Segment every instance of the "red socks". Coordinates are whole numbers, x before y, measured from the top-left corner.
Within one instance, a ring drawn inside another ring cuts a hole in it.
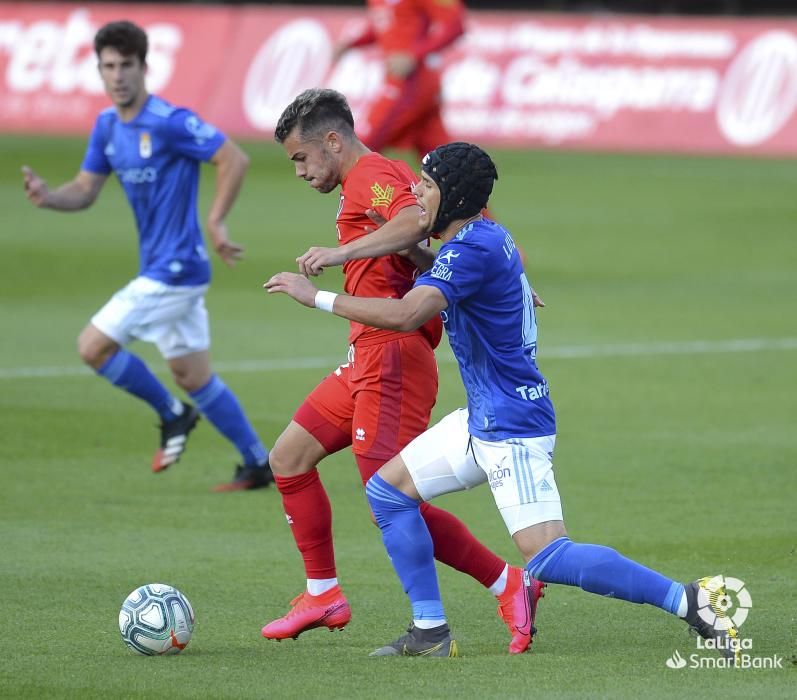
[[[291,477],[275,476],[275,482],[282,496],[283,506],[297,546],[303,557],[307,579],[336,578],[336,573],[332,532],[332,517],[330,503],[326,492],[320,480],[317,468],[305,473]]]

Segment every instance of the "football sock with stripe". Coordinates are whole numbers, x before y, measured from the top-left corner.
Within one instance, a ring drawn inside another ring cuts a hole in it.
[[[420,513],[418,502],[398,490],[376,474],[366,484],[366,494],[375,519],[381,530],[384,544],[393,565],[411,602],[414,620],[417,626],[437,626],[445,621],[445,617],[435,569],[433,543],[427,526]]]
[[[678,614],[684,594],[683,585],[666,577],[659,573],[621,555],[613,549],[601,545],[574,543],[567,537],[561,537],[550,543],[533,558],[526,567],[532,576],[544,582],[575,586],[599,595],[619,598],[630,602],[653,605],[673,614]]]
[[[268,458],[268,452],[257,436],[235,395],[217,375],[213,375],[206,385],[198,390],[190,393],[200,410],[219,432],[235,445],[242,456],[244,464],[248,466],[265,465]]]
[[[156,377],[140,358],[121,347],[96,371],[100,375],[116,386],[145,401],[155,410],[164,422],[173,421],[182,411],[182,405]]]
[[[478,540],[461,520],[449,512],[425,502],[420,505],[420,511],[432,537],[435,559],[440,562],[473,578],[487,588],[495,586],[507,566],[505,561],[496,555]],[[354,454],[364,486],[370,477],[377,473],[386,460]]]

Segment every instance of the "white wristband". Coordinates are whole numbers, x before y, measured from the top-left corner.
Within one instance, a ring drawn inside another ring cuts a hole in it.
[[[338,294],[333,292],[318,290],[315,296],[315,307],[323,311],[332,312],[333,310],[334,301]]]

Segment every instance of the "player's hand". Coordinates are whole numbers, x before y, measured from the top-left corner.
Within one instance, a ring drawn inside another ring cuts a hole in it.
[[[214,222],[210,221],[208,224],[208,229],[215,251],[221,258],[225,264],[231,267],[237,262],[242,259],[244,248],[240,245],[229,240],[227,227],[224,222]]]
[[[301,256],[296,258],[300,273],[306,276],[315,276],[320,275],[325,267],[339,266],[347,261],[345,254],[341,248],[311,247],[308,251]]]
[[[533,303],[534,308],[540,308],[545,307],[545,303],[541,298],[535,291],[532,287],[531,290],[532,297]]]
[[[380,214],[374,208],[370,208],[365,211],[365,213],[374,223],[373,227],[366,226],[364,229],[367,233],[371,233],[386,223],[387,219]]]
[[[405,52],[392,52],[386,56],[385,61],[386,67],[386,71],[389,77],[403,79],[407,77],[417,69],[418,63],[417,59],[413,54]]]
[[[262,286],[270,293],[285,293],[300,303],[311,308],[315,308],[315,299],[317,288],[304,276],[299,274],[287,272],[283,272],[275,274]]]
[[[23,166],[22,171],[25,194],[31,203],[38,207],[44,207],[49,193],[49,189],[45,181],[40,177],[28,166]]]

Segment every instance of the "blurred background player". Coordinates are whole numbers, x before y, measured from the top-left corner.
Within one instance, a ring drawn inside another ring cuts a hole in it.
[[[291,530],[303,558],[307,580],[307,590],[293,600],[290,612],[263,627],[262,636],[272,639],[294,638],[313,627],[343,628],[350,620],[351,609],[338,583],[333,543],[331,506],[316,467],[324,457],[351,446],[363,483],[411,440],[426,429],[436,399],[438,378],[434,349],[443,334],[439,317],[409,332],[385,331],[357,323],[351,323],[349,361],[327,376],[305,400],[272,448],[270,461]],[[324,194],[342,186],[336,224],[340,244],[363,238],[374,225],[365,212],[374,210],[386,220],[383,229],[417,237],[419,210],[412,189],[418,178],[404,162],[390,160],[368,149],[355,135],[353,117],[344,96],[336,91],[315,89],[303,92],[283,111],[274,135],[294,164],[296,175]],[[537,601],[543,586],[536,580],[524,580],[522,570],[511,566],[484,547],[454,515],[426,504],[421,509],[430,530],[438,560],[477,579],[498,598],[500,615],[511,633],[510,653],[522,653],[530,645]],[[401,298],[411,288],[417,272],[430,266],[434,254],[416,247],[405,256],[395,255],[360,260],[344,265],[345,289],[352,295]]]
[[[152,462],[153,472],[160,472],[179,460],[201,412],[241,453],[242,464],[236,467],[235,479],[216,490],[237,490],[266,486],[273,480],[268,465],[268,454],[231,390],[211,370],[208,351],[210,339],[204,296],[210,281],[210,266],[197,215],[199,163],[207,160],[216,167],[216,187],[206,224],[215,250],[228,266],[240,259],[244,249],[229,240],[225,218],[237,196],[249,161],[239,147],[188,109],[175,107],[145,90],[148,38],[141,28],[127,21],[108,23],[96,33],[94,44],[101,80],[114,106],[100,113],[91,134],[81,169],[73,180],[53,190],[27,166],[23,167],[25,194],[35,206],[68,212],[92,206],[110,173],[115,171],[134,213],[139,235],[140,272],[136,278],[114,295],[81,332],[77,347],[82,360],[114,385],[147,402],[161,417],[161,440]],[[153,342],[166,360],[178,386],[189,393],[196,406],[177,399],[153,374],[143,361],[123,347],[135,339]]]
[[[438,54],[464,33],[465,8],[461,0],[367,0],[367,22],[362,32],[336,48],[338,58],[349,49],[377,43],[381,51],[384,67],[383,86],[364,120],[358,124],[358,135],[371,150],[382,151],[387,147],[414,148],[421,156],[437,146],[450,141],[441,117],[441,58]]]
[[[721,607],[726,596],[721,577],[707,577],[684,585],[625,557],[609,547],[570,541],[564,525],[560,496],[552,468],[557,424],[547,381],[537,368],[537,330],[531,291],[512,238],[505,228],[481,216],[498,175],[492,159],[476,145],[452,142],[429,153],[423,158],[421,183],[415,188],[422,211],[419,235],[437,234],[443,243],[433,266],[402,299],[365,299],[319,291],[302,275],[279,273],[265,284],[269,292],[284,292],[306,306],[319,308],[356,322],[408,332],[445,312],[445,326],[467,393],[467,408],[454,411],[414,440],[367,482],[366,493],[390,558],[411,602],[414,620],[407,634],[376,650],[371,656],[458,656],[457,643],[451,637],[441,599],[433,557],[434,544],[419,510],[432,498],[489,483],[497,507],[531,574],[549,583],[576,586],[599,595],[655,606],[684,619],[700,636],[713,641],[723,656],[738,665],[740,658],[738,634]],[[698,613],[703,606],[711,606],[710,623]]]

